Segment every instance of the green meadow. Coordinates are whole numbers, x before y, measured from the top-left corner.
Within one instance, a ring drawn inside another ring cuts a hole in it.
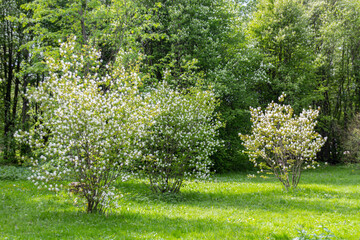
[[[28,180],[7,180],[2,177],[0,181],[0,239],[356,239],[360,239],[360,166],[330,166],[304,172],[297,191],[285,192],[281,184],[274,178],[248,178],[246,173],[215,175],[211,181],[203,182],[186,182],[179,195],[156,195],[151,192],[143,180],[136,179],[116,185],[124,196],[118,201],[119,207],[105,215],[97,214],[87,214],[75,206],[63,195],[38,189]]]

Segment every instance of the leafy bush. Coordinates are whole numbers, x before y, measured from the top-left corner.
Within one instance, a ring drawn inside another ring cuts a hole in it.
[[[31,174],[30,170],[29,169],[25,167],[7,166],[0,166],[0,180],[26,180]]]
[[[344,143],[343,147],[344,147],[343,157],[345,162],[348,163],[359,163],[360,161],[360,114],[357,114],[352,120],[348,126],[346,133],[345,131],[344,139]]]
[[[111,187],[115,180],[119,179],[124,180],[128,177],[120,171],[125,167],[131,164],[132,159],[137,158],[139,153],[134,146],[133,139],[144,127],[148,122],[150,114],[145,107],[144,100],[139,93],[138,87],[140,83],[136,68],[127,70],[120,64],[121,58],[114,67],[107,66],[106,74],[99,76],[100,52],[86,46],[79,49],[72,38],[61,45],[60,56],[56,58],[47,57],[47,64],[49,68],[49,77],[35,89],[29,92],[29,100],[38,106],[37,122],[29,132],[18,132],[17,137],[28,144],[37,152],[37,157],[32,159],[33,173],[30,179],[41,188],[58,191],[62,188],[61,180],[69,177],[75,181],[78,195],[87,202],[87,212],[103,212],[109,205],[114,194]]]
[[[179,192],[184,179],[194,178],[199,179],[205,179],[209,177],[210,171],[211,161],[209,157],[220,143],[216,137],[218,134],[217,129],[221,126],[221,122],[217,119],[214,113],[216,102],[214,95],[211,91],[204,91],[194,87],[190,89],[185,93],[170,89],[167,85],[163,84],[151,93],[152,106],[156,109],[156,115],[153,121],[153,125],[147,130],[147,134],[141,139],[143,158],[140,167],[149,179],[151,189],[155,192]]]
[[[260,108],[251,108],[251,120],[253,124],[251,135],[245,135],[239,134],[241,138],[244,142],[244,146],[247,148],[250,159],[255,165],[260,167],[261,171],[266,170],[274,174],[284,186],[287,191],[290,188],[295,189],[299,182],[302,168],[315,168],[317,163],[313,160],[316,158],[316,154],[324,144],[326,140],[319,134],[314,131],[317,122],[315,121],[320,111],[311,109],[302,111],[299,116],[294,116],[293,109],[288,105],[283,105],[271,102],[264,111]],[[279,102],[284,100],[285,95],[280,95]]]

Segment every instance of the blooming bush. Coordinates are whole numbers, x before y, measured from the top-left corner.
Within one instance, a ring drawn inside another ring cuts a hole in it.
[[[214,111],[217,104],[214,95],[211,91],[204,91],[194,87],[186,93],[182,93],[172,89],[163,84],[151,93],[151,103],[156,112],[155,117],[151,126],[141,140],[142,148],[143,158],[140,164],[141,168],[150,181],[150,187],[153,191],[162,193],[169,192],[175,193],[179,191],[184,179],[194,178],[199,179],[205,179],[209,177],[210,171],[211,161],[209,157],[220,143],[216,137],[218,133],[217,129],[221,126],[221,122],[215,117]]]
[[[248,153],[251,161],[263,171],[270,171],[278,178],[287,190],[291,188],[295,189],[299,182],[302,168],[316,168],[315,158],[317,153],[327,140],[313,130],[317,124],[316,119],[320,111],[312,109],[303,110],[299,116],[295,116],[291,107],[292,106],[279,104],[271,102],[264,111],[260,108],[251,108],[251,120],[253,124],[251,135],[245,135],[239,134],[241,138],[244,142],[244,146],[248,149]],[[285,96],[284,94],[279,97],[279,101],[283,101]]]
[[[117,179],[125,180],[128,176],[120,171],[123,167],[129,166],[132,160],[139,157],[140,153],[134,146],[134,136],[141,132],[149,122],[149,113],[139,93],[138,87],[140,83],[136,67],[126,71],[118,60],[114,67],[106,66],[103,76],[99,76],[100,52],[86,46],[79,49],[72,38],[68,42],[61,44],[59,58],[47,58],[47,63],[49,70],[49,77],[36,88],[29,92],[29,98],[38,108],[37,122],[29,132],[18,132],[17,137],[21,140],[28,143],[38,156],[32,159],[32,170],[33,174],[30,179],[41,188],[57,191],[64,187],[58,182],[68,178],[76,184],[78,196],[86,200],[87,206],[86,212],[105,211],[114,194],[111,185]]]

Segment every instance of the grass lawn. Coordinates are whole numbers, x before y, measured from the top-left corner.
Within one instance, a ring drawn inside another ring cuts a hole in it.
[[[216,175],[213,181],[202,183],[189,182],[184,185],[181,195],[161,197],[152,194],[140,180],[133,180],[118,185],[124,196],[120,201],[121,208],[108,215],[88,214],[81,212],[61,196],[45,191],[39,191],[27,180],[8,181],[0,180],[0,239],[292,239],[301,235],[298,231],[306,231],[308,235],[325,233],[324,226],[337,237],[332,239],[360,239],[360,166],[330,166],[321,169],[304,172],[297,192],[290,193],[284,192],[279,182],[275,178],[263,179],[250,179],[244,174]]]

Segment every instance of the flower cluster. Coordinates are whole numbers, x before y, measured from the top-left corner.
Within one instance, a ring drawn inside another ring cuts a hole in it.
[[[37,122],[29,132],[17,132],[17,138],[31,145],[32,149],[36,149],[37,157],[33,157],[32,166],[33,173],[31,180],[41,188],[57,191],[64,187],[60,184],[65,178],[76,182],[79,189],[78,194],[87,201],[87,212],[104,211],[112,197],[111,184],[117,179],[125,180],[128,176],[120,170],[129,165],[133,159],[138,158],[140,153],[134,146],[134,136],[138,135],[149,123],[149,113],[143,101],[138,89],[140,82],[136,68],[125,70],[120,59],[112,66],[107,66],[104,74],[99,76],[100,52],[86,46],[81,49],[77,48],[73,38],[61,45],[59,58],[47,58],[47,64],[49,68],[49,77],[36,88],[30,91],[28,97],[38,107]]]
[[[313,130],[317,123],[316,119],[319,113],[319,110],[310,109],[302,111],[299,116],[295,116],[290,105],[284,105],[271,102],[264,111],[260,108],[251,108],[251,120],[253,124],[251,135],[245,135],[239,134],[241,138],[244,142],[244,146],[247,148],[250,159],[255,165],[260,167],[261,171],[268,170],[276,175],[276,176],[283,184],[286,189],[292,188],[296,188],[300,178],[302,168],[314,168],[318,165],[315,161],[317,153],[327,140]],[[279,97],[279,101],[283,101],[285,96],[284,94]]]
[[[182,184],[183,180],[191,178],[202,179],[208,179],[210,172],[211,161],[209,157],[220,143],[216,137],[218,133],[217,130],[222,124],[214,114],[214,111],[217,105],[214,95],[211,91],[204,91],[194,87],[186,93],[182,93],[171,89],[165,84],[163,84],[151,92],[150,103],[156,111],[152,126],[147,130],[147,134],[141,139],[143,158],[139,166],[149,178],[151,189],[155,192],[178,192]]]

